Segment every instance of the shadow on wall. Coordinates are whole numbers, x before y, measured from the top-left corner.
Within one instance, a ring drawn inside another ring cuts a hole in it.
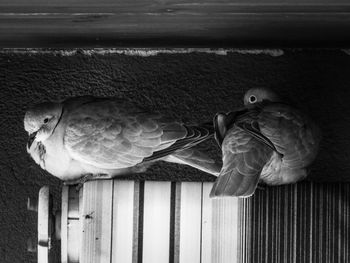
[[[0,167],[1,171],[0,184],[0,230],[2,237],[0,241],[0,256],[3,262],[36,262],[35,256],[26,253],[26,238],[36,232],[36,217],[25,210],[27,196],[35,197],[41,185],[50,184],[57,201],[60,195],[60,182],[40,169],[28,156],[25,149],[27,135],[23,128],[23,117],[27,108],[33,104],[47,100],[58,100],[77,95],[115,96],[120,97],[151,110],[158,110],[174,118],[181,119],[185,122],[196,123],[211,120],[217,111],[228,111],[243,105],[242,98],[245,91],[253,87],[269,87],[288,99],[317,122],[323,131],[323,140],[320,153],[312,168],[309,179],[316,181],[350,181],[350,138],[350,109],[347,99],[350,99],[350,56],[339,50],[306,50],[304,51],[286,51],[280,56],[245,54],[233,52],[223,55],[202,53],[180,54],[160,54],[148,57],[120,55],[89,55],[77,54],[70,56],[47,54],[22,54],[10,52],[0,53],[0,112],[1,116],[0,123]],[[138,178],[165,180],[213,180],[214,178],[191,168],[172,164],[159,163],[153,166],[146,174],[138,175]],[[201,146],[213,156],[220,159],[218,147],[213,142]]]

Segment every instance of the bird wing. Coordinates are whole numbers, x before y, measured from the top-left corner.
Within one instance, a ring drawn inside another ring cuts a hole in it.
[[[213,187],[210,194],[211,197],[220,196],[229,196],[246,197],[251,196],[254,192],[258,183],[260,174],[264,166],[271,157],[273,150],[264,143],[254,137],[243,129],[235,125],[227,132],[222,145],[223,165],[220,174]]]
[[[280,153],[283,154],[283,164],[290,168],[302,168],[307,166],[315,159],[318,149],[321,136],[319,130],[313,122],[297,110],[285,104],[274,103],[265,106],[258,117],[259,126],[261,133],[269,139]]]
[[[132,105],[127,105],[119,100],[107,99],[98,99],[81,105],[68,113],[67,121],[64,138],[65,147],[74,159],[102,168],[109,169],[117,169],[130,167],[142,162],[145,158],[150,157],[156,152],[162,151],[175,143],[179,140],[186,138],[188,131],[185,126],[178,122],[167,119],[158,114],[150,114],[136,108]]]

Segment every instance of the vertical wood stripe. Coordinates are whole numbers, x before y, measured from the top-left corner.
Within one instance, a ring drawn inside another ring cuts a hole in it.
[[[171,182],[154,182],[146,181],[144,187],[144,208],[143,231],[143,246],[142,263],[165,263],[169,261],[169,252],[170,230],[170,204]]]
[[[113,204],[113,217],[112,250],[112,263],[124,262],[125,263],[133,263],[133,251],[135,250],[134,246],[136,245],[134,241],[134,225],[135,201],[137,202],[134,197],[135,193],[135,186],[136,182],[132,181],[115,181],[114,185]]]
[[[256,194],[242,203],[245,219],[248,219],[248,223],[244,220],[239,221],[244,225],[241,234],[243,235],[239,258],[240,262],[247,263],[272,262],[320,263],[337,262],[350,262],[350,246],[349,242],[350,224],[350,184],[339,184],[335,183],[323,184],[303,182],[298,184],[278,187],[267,187],[262,190],[257,190]],[[243,240],[249,239],[248,243]]]
[[[80,239],[81,228],[80,215],[80,205],[81,191],[77,192],[76,187],[70,187],[68,191],[68,211],[66,221],[67,219],[67,242],[69,245],[67,248],[67,255],[68,253],[67,259],[69,263],[79,262],[79,249],[81,240]]]
[[[181,201],[181,182],[176,182],[175,185],[175,197],[173,197],[175,200],[175,207],[173,212],[175,213],[174,218],[174,228],[173,226],[174,232],[174,251],[173,260],[171,257],[169,260],[170,263],[174,262],[175,263],[179,263],[180,259],[180,229]]]
[[[202,238],[201,255],[202,263],[212,263],[212,259],[213,253],[212,249],[213,231],[213,227],[212,229],[213,223],[213,203],[212,199],[209,198],[209,194],[213,185],[213,183],[205,182],[206,183],[203,183],[202,206],[203,204],[202,211]]]
[[[44,186],[40,189],[39,193],[38,202],[38,226],[37,255],[38,263],[48,263],[49,261],[49,242],[50,244],[49,235],[49,217],[50,195],[49,188],[48,186]]]
[[[75,219],[70,219],[72,220],[68,220],[68,228],[67,226],[68,234],[68,241],[69,245],[68,250],[68,262],[71,263],[78,263],[79,261],[79,249],[81,242],[80,238],[81,228],[80,221]]]
[[[81,245],[80,262],[164,263],[169,262],[231,263],[288,262],[306,263],[333,262],[337,263],[350,262],[350,184],[319,184],[304,182],[294,185],[275,187],[266,187],[262,190],[258,190],[253,197],[246,199],[227,198],[221,199],[209,199],[209,193],[213,183],[176,183],[176,187],[171,191],[171,182],[146,182],[140,193],[139,184],[132,181],[115,181],[113,186],[112,181],[102,181],[90,182],[85,185],[80,209],[83,239]],[[90,213],[92,218],[83,218]],[[139,221],[142,225],[139,231]],[[170,215],[173,210],[174,215]]]
[[[81,218],[82,230],[82,239],[80,251],[81,254],[80,258],[80,262],[89,263],[103,263],[110,262],[111,257],[111,240],[112,218],[112,211],[113,181],[103,180],[86,182],[83,189],[82,210]]]
[[[203,262],[222,263],[233,263],[238,262],[238,247],[240,235],[239,234],[239,218],[238,214],[239,208],[239,204],[243,202],[237,198],[208,199],[211,187],[210,188],[211,183],[204,183],[203,190],[203,205],[202,209],[203,213],[203,222],[211,222],[211,227],[206,226],[202,228],[202,250],[209,248],[211,249],[210,253],[206,252],[204,253],[202,258]],[[212,257],[207,259],[208,254]]]
[[[185,263],[189,262],[194,263],[200,263],[201,257],[201,214],[202,192],[202,183],[187,182],[183,182],[181,186],[181,194],[180,217],[180,228],[179,263]]]
[[[69,195],[68,197],[69,190],[69,186],[63,186],[62,189],[62,194],[61,199],[62,197],[61,204],[62,204],[61,209],[61,263],[68,263],[68,201]]]

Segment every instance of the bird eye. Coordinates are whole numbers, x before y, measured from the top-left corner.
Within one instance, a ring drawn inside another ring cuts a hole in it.
[[[49,120],[49,118],[45,118],[44,121],[45,125]]]
[[[253,95],[252,94],[249,98],[249,102],[251,103],[255,103],[257,100],[257,98]]]

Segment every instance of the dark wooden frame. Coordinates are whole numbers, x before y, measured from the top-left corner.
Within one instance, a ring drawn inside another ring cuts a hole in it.
[[[144,47],[172,46],[249,47],[348,47],[350,42],[350,3],[346,0],[331,1],[327,0],[224,0],[201,0],[197,1],[185,0],[102,0],[97,1],[87,0],[14,0],[10,1],[0,0],[0,48],[29,47],[75,48],[139,46]]]

